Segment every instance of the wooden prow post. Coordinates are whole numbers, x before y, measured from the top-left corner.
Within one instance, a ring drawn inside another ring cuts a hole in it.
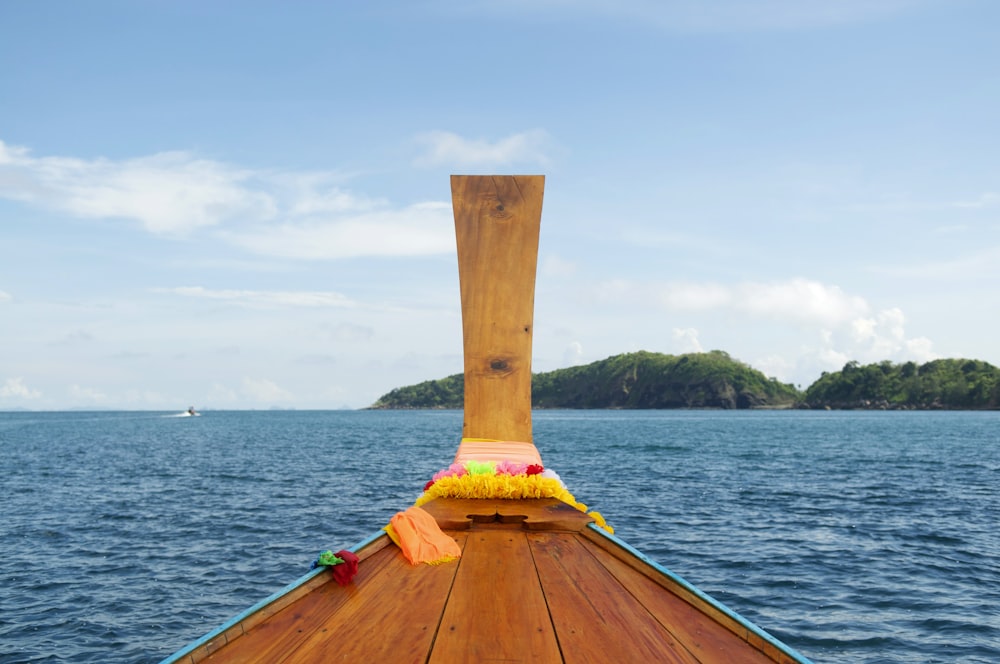
[[[464,413],[463,438],[532,442],[531,403],[531,364],[535,276],[545,176],[453,176],[451,182],[457,243],[464,341]]]

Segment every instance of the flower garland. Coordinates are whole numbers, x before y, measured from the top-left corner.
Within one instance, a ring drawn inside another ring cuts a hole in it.
[[[555,498],[590,516],[598,526],[613,534],[613,529],[598,511],[590,511],[586,504],[578,502],[568,490],[557,473],[538,464],[527,464],[509,461],[468,461],[462,464],[456,463],[436,473],[424,487],[424,491],[413,506],[419,507],[437,498],[506,499],[514,500],[521,499]],[[349,584],[358,571],[359,557],[354,553],[345,549],[334,553],[328,550],[322,552],[312,564],[312,568],[323,566],[328,567],[337,583],[344,586]],[[400,544],[391,524],[385,527],[393,541]],[[431,562],[441,562],[454,559],[450,557]]]
[[[468,461],[464,463],[456,463],[440,471],[425,485],[423,493],[414,504],[419,507],[437,498],[492,499],[522,499],[555,498],[570,505],[594,519],[598,526],[613,534],[613,529],[598,511],[590,511],[586,504],[578,502],[555,472],[537,464],[526,464],[508,461]]]

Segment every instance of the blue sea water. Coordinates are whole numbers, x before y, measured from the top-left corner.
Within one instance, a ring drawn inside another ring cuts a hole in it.
[[[622,411],[535,411],[535,441],[547,466],[558,471],[576,498],[603,513],[619,537],[819,663],[1000,662],[1000,412]],[[0,662],[155,662],[307,572],[318,551],[356,544],[414,501],[427,479],[450,462],[461,433],[461,413],[454,411],[231,411],[188,417],[142,412],[0,413]]]

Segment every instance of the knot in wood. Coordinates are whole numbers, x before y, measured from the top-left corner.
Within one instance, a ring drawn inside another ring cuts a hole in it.
[[[512,213],[507,211],[503,203],[497,202],[488,212],[489,217],[498,222],[505,222],[510,221],[513,217]]]

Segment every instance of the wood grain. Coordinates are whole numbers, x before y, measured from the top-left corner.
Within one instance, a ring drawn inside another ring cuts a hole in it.
[[[325,623],[335,617],[345,604],[365,591],[368,586],[383,577],[387,567],[394,557],[401,555],[396,547],[383,549],[366,560],[349,586],[343,587],[331,581],[313,590],[290,605],[270,615],[220,651],[206,658],[207,663],[216,661],[254,663],[294,661],[299,647],[315,633],[324,629]]]
[[[530,662],[540,664],[561,663],[562,659],[524,532],[515,530],[484,530],[470,533],[429,662],[433,664],[451,664],[457,662]]]
[[[595,520],[571,506],[555,498],[520,500],[496,500],[439,498],[424,504],[423,509],[432,515],[442,530],[466,530],[474,525],[497,524],[513,525],[526,530],[551,530],[580,531]]]
[[[718,615],[708,616],[675,594],[668,592],[659,584],[624,561],[599,548],[590,548],[591,553],[614,576],[618,583],[645,606],[656,619],[701,662],[727,662],[733,664],[762,664],[776,660],[746,643],[747,631],[735,625],[735,631],[720,623]]]
[[[573,534],[555,533],[528,533],[528,537],[541,581],[552,616],[565,662],[585,664],[597,662],[666,662],[680,664],[694,664],[699,661],[631,594],[619,584],[605,567],[591,555],[583,541]]]
[[[544,176],[453,176],[451,181],[458,256],[463,325],[465,382],[463,437],[531,442],[531,359],[536,266],[544,184]]]
[[[443,610],[458,567],[456,562],[439,565],[410,565],[397,549],[382,572],[365,588],[365,592],[343,605],[340,611],[324,624],[323,633],[316,633],[300,647],[295,660],[301,662],[365,662],[424,663],[435,638]],[[455,535],[460,545],[464,545],[465,533]]]

